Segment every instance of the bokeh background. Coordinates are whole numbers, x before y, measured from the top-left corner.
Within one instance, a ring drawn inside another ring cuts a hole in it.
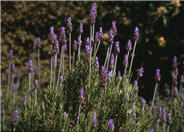
[[[112,20],[116,20],[118,32],[115,38],[115,41],[120,41],[121,49],[121,54],[118,60],[118,70],[122,70],[123,64],[123,57],[125,53],[125,47],[128,39],[132,39],[135,26],[138,26],[140,30],[140,39],[137,46],[134,64],[133,65],[133,70],[132,81],[137,77],[137,70],[140,66],[144,66],[144,75],[140,82],[140,95],[144,97],[148,100],[152,98],[155,84],[154,79],[155,69],[160,67],[162,79],[159,90],[161,97],[166,97],[166,91],[170,89],[172,84],[172,79],[171,72],[173,55],[178,57],[179,76],[184,73],[184,2],[175,1],[169,2],[137,2],[133,1],[129,2],[97,2],[97,11],[98,15],[96,21],[96,28],[102,26],[105,33],[107,34],[111,27]],[[44,1],[40,2],[9,2],[3,1],[1,4],[1,21],[2,27],[1,31],[2,53],[2,87],[4,87],[7,79],[8,59],[9,50],[12,49],[14,56],[14,62],[16,66],[16,70],[21,72],[22,77],[26,76],[26,64],[32,55],[34,47],[34,40],[38,37],[40,37],[42,46],[41,51],[41,68],[49,67],[49,48],[50,48],[48,39],[49,29],[53,25],[55,29],[55,33],[59,34],[61,26],[66,26],[66,21],[67,17],[72,17],[73,28],[74,30],[72,34],[72,40],[77,39],[77,29],[79,26],[79,22],[83,22],[84,24],[83,43],[89,34],[88,14],[89,14],[92,2],[48,2]],[[107,48],[105,40],[100,48],[100,51],[98,55],[101,63],[103,63]]]

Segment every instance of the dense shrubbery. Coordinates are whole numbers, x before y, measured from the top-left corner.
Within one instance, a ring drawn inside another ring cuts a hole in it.
[[[95,2],[91,9],[89,17],[89,27],[86,27],[81,24],[78,30],[76,30],[74,22],[72,22],[70,16],[67,20],[67,29],[62,27],[59,35],[55,34],[59,30],[53,30],[59,28],[55,26],[50,27],[50,34],[44,35],[49,37],[50,47],[46,41],[41,41],[39,37],[35,41],[34,50],[26,67],[23,73],[16,72],[15,67],[16,60],[11,49],[9,53],[9,67],[6,81],[3,81],[4,85],[2,91],[2,102],[1,116],[2,130],[31,131],[105,131],[114,132],[112,131],[133,132],[152,131],[152,127],[156,131],[164,132],[168,131],[173,132],[175,131],[180,132],[184,131],[183,125],[184,121],[184,108],[183,104],[184,100],[183,90],[184,77],[178,75],[178,66],[176,56],[173,60],[173,69],[172,74],[173,80],[172,89],[164,100],[160,100],[157,95],[160,82],[163,76],[160,75],[160,70],[156,69],[155,80],[155,91],[152,103],[146,103],[144,98],[138,96],[140,79],[143,75],[143,66],[138,71],[136,79],[132,84],[132,71],[131,69],[134,65],[133,61],[137,44],[143,36],[139,34],[139,27],[135,28],[132,39],[128,41],[127,46],[122,47],[121,42],[117,41],[119,32],[117,32],[116,22],[112,21],[112,27],[108,33],[103,33],[102,27],[99,27],[96,22],[97,12]],[[44,47],[47,47],[48,57],[41,57],[41,60],[48,58],[50,67],[41,63],[40,58],[43,54],[40,50],[43,43],[47,43]],[[101,49],[104,43],[107,44],[107,49],[102,51],[106,54],[105,58],[99,61],[96,55],[100,55]],[[123,67],[121,71],[117,69],[119,58],[123,58],[120,53],[120,46],[121,52],[124,51]],[[167,12],[166,9],[158,9],[157,14],[162,10],[160,16]],[[90,35],[84,40],[86,36],[89,29]],[[78,38],[72,43],[73,38]],[[163,43],[162,37],[159,41]],[[76,34],[73,30],[78,31]],[[143,32],[142,27],[140,32]]]

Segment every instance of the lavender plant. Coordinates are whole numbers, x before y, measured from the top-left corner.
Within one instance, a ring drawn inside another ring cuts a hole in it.
[[[136,45],[139,39],[139,30],[136,26],[134,33],[134,45],[129,67],[129,56],[132,49],[131,41],[129,39],[126,48],[127,52],[124,58],[119,58],[121,41],[115,39],[115,35],[118,34],[115,20],[112,22],[112,26],[109,32],[108,42],[108,46],[105,60],[99,60],[103,62],[99,63],[98,54],[98,50],[103,42],[103,34],[102,27],[99,27],[99,31],[95,33],[96,26],[97,8],[96,3],[93,3],[89,16],[90,35],[86,40],[85,45],[82,41],[83,25],[81,22],[78,31],[79,38],[74,39],[73,46],[72,43],[71,32],[76,29],[73,29],[70,16],[67,20],[67,27],[65,32],[65,27],[61,27],[59,38],[57,38],[57,34],[54,33],[54,27],[51,26],[49,35],[50,53],[50,70],[45,72],[49,72],[50,78],[48,82],[44,84],[42,82],[44,78],[39,77],[43,73],[41,70],[40,56],[41,40],[37,38],[38,58],[38,64],[32,62],[35,60],[29,60],[26,75],[30,77],[24,78],[24,83],[21,83],[18,88],[14,80],[15,70],[15,66],[12,62],[13,54],[13,50],[10,51],[9,62],[9,70],[7,87],[11,95],[13,95],[13,99],[7,94],[2,97],[3,103],[2,102],[3,111],[1,120],[3,131],[76,131],[83,131],[87,132],[104,131],[112,132],[116,131],[125,132],[143,132],[148,131],[153,132],[153,130],[167,132],[174,130],[183,130],[181,124],[176,120],[181,119],[184,123],[183,106],[184,96],[182,87],[184,80],[182,74],[180,81],[180,87],[179,92],[176,85],[173,90],[174,98],[162,110],[160,106],[156,115],[155,108],[157,104],[155,101],[155,96],[160,78],[160,70],[157,70],[155,78],[156,80],[155,92],[151,106],[149,106],[144,98],[138,96],[139,89],[138,82],[139,78],[143,76],[143,66],[138,71],[138,77],[132,85],[131,80],[131,68],[132,68]],[[124,65],[124,72],[122,77],[120,70],[117,74],[117,61],[122,61]],[[67,65],[66,60],[67,56],[69,56],[69,62]],[[85,56],[81,56],[81,52],[85,52]],[[69,38],[66,37],[66,32],[69,33]],[[14,90],[9,90],[9,88],[14,88]],[[17,80],[20,80],[20,74],[19,76]],[[176,125],[178,129],[175,128]]]

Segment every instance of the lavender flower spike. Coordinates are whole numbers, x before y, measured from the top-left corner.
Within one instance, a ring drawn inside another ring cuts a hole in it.
[[[37,48],[41,48],[40,37],[38,37],[36,41],[36,46]]]
[[[149,131],[149,132],[153,132],[153,128],[152,127]]]
[[[12,64],[12,74],[16,73],[15,72],[15,64]]]
[[[97,121],[96,112],[94,112],[94,114],[92,122],[92,127],[95,128],[97,127]]]
[[[108,132],[114,132],[114,127],[115,129],[114,123],[112,119],[109,120],[108,128]]]
[[[175,55],[173,58],[173,68],[177,68],[177,57]]]
[[[109,78],[109,76],[108,69],[107,69],[102,66],[101,70],[102,68],[101,74],[101,78],[100,85],[103,87],[105,87]]]
[[[53,51],[55,55],[59,53],[59,43],[60,42],[56,41],[54,46],[54,50]]]
[[[65,30],[65,28],[63,27],[61,27],[60,36],[59,41],[65,44],[67,43],[66,35]]]
[[[184,83],[184,75],[181,75],[180,82],[183,83]]]
[[[160,119],[162,116],[162,108],[163,107],[159,106],[157,114],[157,115]]]
[[[66,118],[67,119],[68,118],[68,114],[65,112],[63,114],[65,119]]]
[[[142,66],[139,70],[138,68],[138,77],[140,77],[140,79],[143,75],[143,73],[144,71]]]
[[[54,27],[52,26],[51,25],[50,30],[49,39],[52,44],[54,44],[57,39],[57,36],[54,32]]]
[[[166,116],[166,112],[164,107],[162,110],[162,113],[163,111],[162,118],[163,122],[167,123],[165,122],[167,122]]]
[[[127,68],[128,64],[128,56],[129,55],[125,54],[123,63],[125,67],[126,66]]]
[[[132,45],[131,40],[128,40],[127,47],[126,45],[126,49],[129,53],[132,49]]]
[[[117,32],[116,22],[114,21],[112,21],[112,25],[113,35],[115,36]]]
[[[76,51],[77,51],[77,42],[78,41],[74,40],[73,45],[73,50]]]
[[[67,20],[67,24],[70,34],[72,31],[72,21],[71,23],[72,20],[70,16]]]
[[[136,42],[139,38],[139,29],[140,28],[136,27],[134,33],[134,39]]]
[[[120,53],[120,50],[119,41],[116,41],[115,44],[114,51],[116,55]]]
[[[141,96],[140,100],[142,108],[145,106],[146,102],[146,100],[142,97]]]
[[[96,7],[96,3],[94,2],[91,9],[89,17],[89,21],[90,25],[92,25],[96,23],[97,11]]]
[[[103,30],[101,26],[99,29],[99,31],[98,36],[100,40],[103,38]]]
[[[109,32],[109,35],[108,40],[111,45],[114,43],[114,37],[112,27]]]
[[[114,54],[112,52],[110,64],[110,68],[113,69],[115,62]]]
[[[173,92],[174,96],[178,97],[179,93],[178,95],[178,91],[177,87],[174,87],[174,94]]]
[[[160,69],[156,69],[156,72],[155,79],[157,83],[160,82],[161,77],[160,73]]]
[[[167,123],[170,125],[172,123],[171,114],[169,112],[167,118]]]
[[[84,98],[83,93],[84,93],[83,89],[80,89],[80,94],[78,98],[79,103],[82,104],[84,103]]]
[[[38,88],[38,80],[35,80],[34,83],[36,88]]]
[[[12,61],[13,59],[13,50],[10,50],[9,53],[9,60]]]
[[[33,70],[32,64],[32,60],[29,60],[28,68],[28,72],[31,73]]]
[[[19,122],[18,110],[15,110],[14,112],[14,116],[12,117],[12,121],[14,126],[18,126],[17,125]]]
[[[83,32],[83,23],[80,23],[79,30],[79,34],[82,34]]]
[[[180,97],[183,102],[184,100],[184,94],[182,92],[180,96]]]
[[[96,57],[95,60],[95,64],[94,65],[97,70],[99,69],[99,64],[98,57]]]

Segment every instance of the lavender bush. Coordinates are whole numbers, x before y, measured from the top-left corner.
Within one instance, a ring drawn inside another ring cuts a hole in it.
[[[157,91],[161,78],[159,69],[156,70],[155,80],[155,90],[152,102],[148,105],[144,98],[138,96],[139,87],[138,82],[143,75],[143,66],[138,71],[137,79],[131,84],[131,70],[133,63],[136,46],[139,42],[141,35],[137,26],[132,33],[133,39],[128,41],[124,58],[117,58],[120,53],[120,46],[121,42],[114,37],[118,34],[118,29],[114,20],[107,39],[108,47],[106,53],[106,59],[99,62],[98,56],[98,50],[103,43],[104,37],[102,27],[96,27],[97,7],[96,3],[93,3],[88,19],[89,19],[90,32],[83,32],[83,25],[81,22],[78,30],[79,38],[72,38],[72,34],[75,30],[72,26],[72,17],[67,18],[67,27],[61,27],[61,33],[56,33],[53,25],[50,29],[49,39],[50,49],[50,69],[47,83],[42,83],[44,74],[40,69],[45,66],[40,65],[40,58],[41,38],[36,39],[37,57],[30,58],[25,71],[27,76],[22,78],[19,73],[15,74],[17,69],[13,63],[13,51],[10,49],[8,76],[6,91],[3,91],[2,97],[1,124],[1,130],[6,131],[88,131],[106,131],[111,132],[115,131],[126,132],[139,132],[148,131],[171,132],[175,131],[179,132],[184,130],[182,124],[184,124],[184,90],[183,88],[184,78],[182,74],[178,84],[178,70],[176,57],[174,58],[173,67],[173,84],[170,96],[167,100],[167,104],[161,103],[157,97]],[[116,69],[117,65],[117,61],[123,61],[122,73]],[[82,38],[83,33],[89,33],[89,37],[84,42]],[[23,80],[23,83],[19,84],[20,78]],[[85,56],[82,55],[84,48]],[[69,56],[69,63],[67,60]]]

